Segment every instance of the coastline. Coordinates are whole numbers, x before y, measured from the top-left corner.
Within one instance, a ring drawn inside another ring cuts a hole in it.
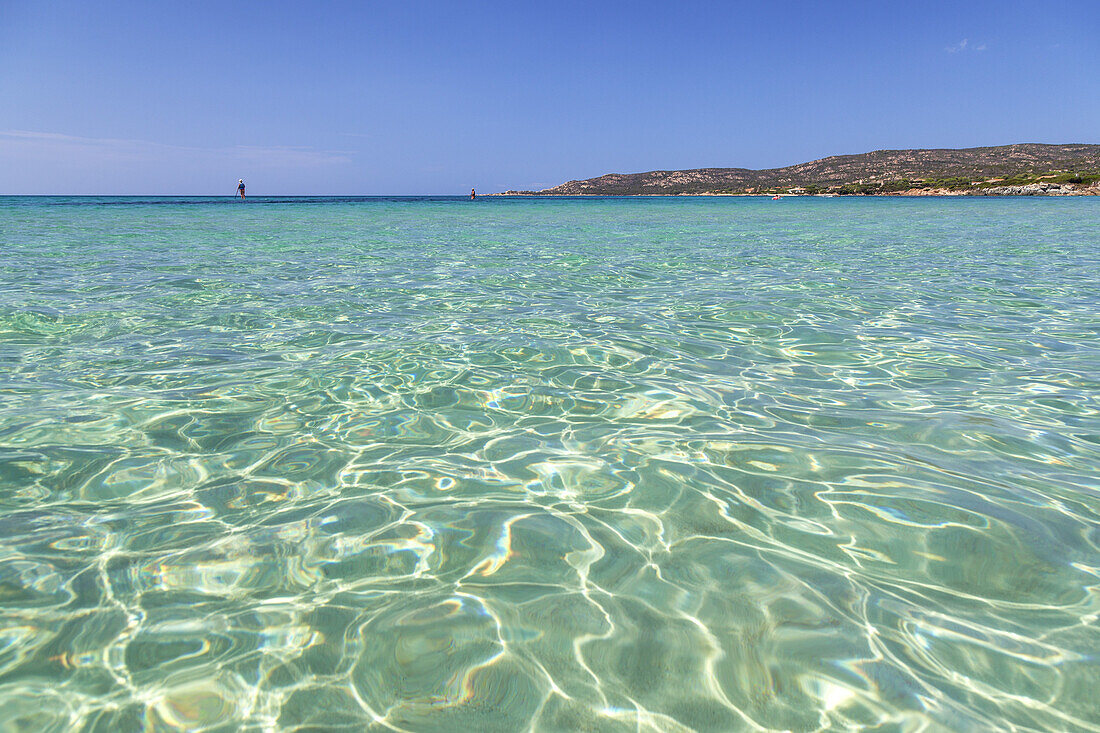
[[[671,193],[606,194],[600,193],[553,193],[514,191],[480,194],[485,197],[552,198],[591,197],[597,198],[666,197],[741,197],[772,198],[778,195],[783,198],[833,198],[837,197],[854,198],[880,197],[885,198],[911,197],[915,198],[934,197],[1081,197],[1100,196],[1100,187],[1067,187],[1056,190],[1032,190],[1031,186],[1002,187],[1009,190],[991,189],[910,189],[896,192],[874,193],[734,193],[719,192]]]

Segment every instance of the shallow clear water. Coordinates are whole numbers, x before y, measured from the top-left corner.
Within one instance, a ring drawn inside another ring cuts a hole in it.
[[[0,730],[604,730],[1100,730],[1100,199],[949,199],[301,200],[0,198]]]

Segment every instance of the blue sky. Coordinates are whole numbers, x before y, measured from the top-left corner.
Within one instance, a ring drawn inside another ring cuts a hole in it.
[[[1100,2],[690,2],[278,2],[0,2],[0,193],[231,194],[241,176],[254,194],[454,193],[540,187],[605,173],[693,167],[775,167],[827,156],[885,148],[977,146],[1021,142],[1100,142]]]

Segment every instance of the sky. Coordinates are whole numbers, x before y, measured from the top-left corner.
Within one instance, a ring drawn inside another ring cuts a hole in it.
[[[728,2],[470,1],[166,2],[0,1],[0,194],[233,194],[240,177],[253,195],[451,194],[539,188],[606,173],[706,167],[772,168],[834,155],[889,148],[962,147],[1029,142],[1100,142],[1100,0],[869,2]]]

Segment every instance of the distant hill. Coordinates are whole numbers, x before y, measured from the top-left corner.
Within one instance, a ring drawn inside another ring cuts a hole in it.
[[[1084,144],[1061,145],[1028,143],[1003,146],[951,149],[880,150],[856,155],[841,155],[776,169],[714,168],[605,175],[587,180],[575,180],[537,192],[506,192],[512,194],[571,195],[703,194],[708,193],[785,193],[793,189],[800,193],[876,194],[965,192],[976,193],[1027,193],[1050,194],[1100,193],[1100,145]]]

